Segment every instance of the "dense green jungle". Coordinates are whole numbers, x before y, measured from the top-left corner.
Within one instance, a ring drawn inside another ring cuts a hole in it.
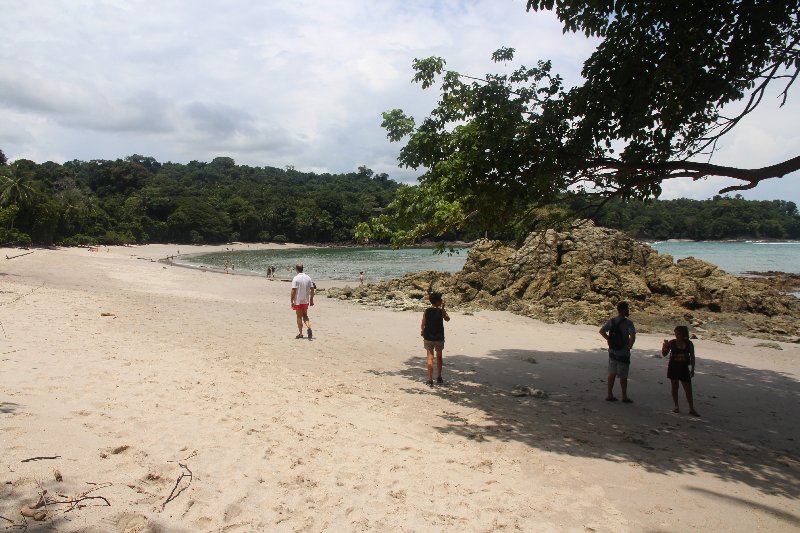
[[[131,244],[163,242],[186,243],[261,242],[352,243],[354,227],[386,209],[402,184],[362,166],[355,172],[343,174],[317,174],[293,169],[239,165],[231,158],[219,157],[210,162],[161,163],[152,158],[133,154],[125,159],[37,163],[23,158],[10,163],[0,156],[0,245],[57,245]],[[619,229],[641,239],[800,239],[800,216],[793,201],[750,201],[738,196],[698,201],[685,199],[626,202],[614,199],[597,212],[588,210],[583,196],[570,197],[566,203],[577,213],[587,213],[598,225]],[[446,235],[447,240],[471,240],[486,234],[481,228],[471,227]],[[488,235],[509,240],[513,235]]]

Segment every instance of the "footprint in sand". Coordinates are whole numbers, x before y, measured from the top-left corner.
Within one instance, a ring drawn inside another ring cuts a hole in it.
[[[119,446],[106,448],[101,450],[100,457],[105,459],[110,455],[118,455],[125,452],[130,448],[128,445],[121,445]]]
[[[230,504],[225,508],[223,521],[227,524],[242,514],[243,510],[239,505],[235,504]]]
[[[116,517],[115,530],[118,533],[154,533],[161,529],[151,524],[146,516],[139,514],[129,513],[125,513]]]

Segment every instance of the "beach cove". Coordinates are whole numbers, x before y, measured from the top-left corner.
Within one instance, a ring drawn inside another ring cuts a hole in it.
[[[756,339],[734,337],[734,346],[698,340],[698,371],[694,386],[700,419],[672,413],[665,362],[658,357],[663,335],[640,334],[634,352],[629,389],[634,405],[604,402],[607,354],[597,326],[549,324],[504,312],[452,313],[446,331],[444,387],[426,388],[418,314],[364,306],[319,296],[311,311],[315,340],[296,340],[287,283],[172,266],[158,261],[176,253],[176,246],[45,249],[4,261],[0,276],[0,319],[3,335],[0,357],[0,524],[23,524],[20,508],[35,503],[42,491],[63,504],[49,505],[43,522],[27,518],[29,531],[52,527],[56,531],[581,531],[790,530],[800,528],[800,430],[795,417],[800,394],[800,347],[781,342],[782,351],[757,345]],[[516,384],[545,391],[546,398],[512,396]],[[181,248],[184,253],[224,252],[225,246]],[[22,251],[6,248],[1,254],[16,256]]]

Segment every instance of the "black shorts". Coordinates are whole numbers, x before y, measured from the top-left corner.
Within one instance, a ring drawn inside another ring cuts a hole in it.
[[[689,365],[679,364],[668,364],[668,370],[667,377],[672,380],[675,379],[679,380],[683,382],[691,382],[691,378]]]

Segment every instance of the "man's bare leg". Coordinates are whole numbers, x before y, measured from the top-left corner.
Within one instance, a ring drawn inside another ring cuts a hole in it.
[[[304,323],[305,323],[308,333],[308,338],[311,339],[312,337],[312,333],[310,319],[307,313],[307,311],[304,311],[302,317]],[[301,334],[302,332],[302,327],[301,329]]]
[[[622,401],[625,402],[629,399],[627,393],[627,378],[620,377],[620,382],[622,397]]]
[[[613,389],[615,382],[616,378],[616,374],[608,374],[607,387],[607,400],[610,400],[614,398],[613,393]]]

